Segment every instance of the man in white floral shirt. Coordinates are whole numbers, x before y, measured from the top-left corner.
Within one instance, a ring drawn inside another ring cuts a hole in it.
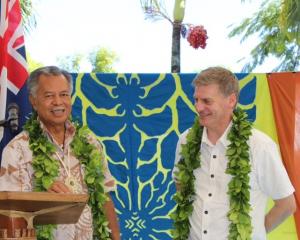
[[[27,82],[30,96],[30,101],[34,109],[37,113],[39,123],[43,133],[47,138],[55,147],[55,151],[52,157],[59,162],[59,173],[53,184],[47,189],[49,192],[60,193],[87,193],[88,189],[84,181],[85,170],[76,157],[70,146],[75,134],[76,129],[69,119],[71,112],[72,77],[69,73],[54,66],[40,68],[32,72]],[[27,131],[23,131],[12,140],[5,148],[2,154],[0,191],[20,191],[29,192],[34,190],[34,170],[32,166],[33,154],[29,144],[30,137]],[[61,240],[88,240],[93,239],[93,228],[91,208],[87,205],[84,210],[77,223],[73,224],[58,225],[56,229],[53,233],[54,239]],[[109,227],[111,230],[111,239],[116,240],[120,240],[120,235],[118,223],[113,203],[108,192],[115,190],[115,182],[108,168],[107,162],[103,160],[104,172],[104,187],[108,197],[108,201],[104,204],[104,213],[109,223]],[[94,136],[90,135],[88,139],[89,143],[94,145],[101,153],[102,147]]]

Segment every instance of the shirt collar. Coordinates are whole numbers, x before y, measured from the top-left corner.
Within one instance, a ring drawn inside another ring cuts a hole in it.
[[[223,133],[221,137],[217,140],[216,145],[219,143],[220,143],[225,147],[227,147],[230,143],[230,142],[227,138],[227,136],[230,130],[232,125],[232,121],[231,121]],[[208,138],[207,133],[207,128],[205,127],[203,128],[202,143],[204,143],[210,146],[214,146],[210,141]]]
[[[70,120],[67,120],[65,123],[66,130],[65,135],[65,139],[67,140],[72,138],[75,134],[76,129],[75,127]],[[48,138],[51,142],[56,143],[54,139],[49,131],[42,121],[38,118],[40,125],[41,128],[43,132]]]

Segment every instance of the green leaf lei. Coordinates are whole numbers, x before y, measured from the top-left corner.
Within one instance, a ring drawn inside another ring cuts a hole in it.
[[[89,196],[88,203],[92,210],[94,235],[92,239],[101,240],[110,240],[110,230],[108,227],[108,222],[104,213],[103,205],[107,200],[107,196],[104,190],[103,160],[104,156],[99,151],[93,144],[89,144],[87,136],[92,132],[86,127],[81,127],[76,123],[76,133],[71,144],[72,151],[77,158],[84,167],[85,173],[84,180],[88,188]],[[59,172],[59,163],[56,159],[52,157],[56,150],[55,146],[50,142],[44,134],[37,119],[37,114],[33,113],[26,123],[24,128],[29,134],[29,146],[33,154],[33,159],[32,164],[34,171],[34,191],[46,191],[53,183],[58,176]],[[57,227],[54,225],[45,225],[41,226],[37,226],[37,240],[53,240],[52,232]]]
[[[232,175],[232,179],[228,184],[228,194],[230,202],[229,210],[227,217],[230,222],[228,240],[251,240],[252,227],[251,222],[251,218],[249,214],[251,209],[250,204],[250,187],[249,185],[251,168],[249,156],[249,147],[247,142],[251,134],[252,125],[247,119],[247,115],[242,109],[238,108],[233,112],[232,126],[227,138],[230,142],[226,152],[228,159],[228,163],[226,173]],[[170,216],[174,221],[174,229],[172,232],[174,240],[184,240],[188,239],[190,228],[189,217],[193,211],[193,203],[195,196],[195,178],[193,171],[201,166],[200,151],[203,129],[200,125],[197,117],[192,127],[187,136],[187,143],[182,145],[181,158],[177,165],[178,169],[176,176],[178,182],[179,188],[177,192],[174,196],[177,206],[176,211]]]

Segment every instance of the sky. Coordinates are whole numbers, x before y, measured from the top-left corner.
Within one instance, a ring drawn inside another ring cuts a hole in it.
[[[171,64],[171,45],[172,27],[170,22],[163,20],[154,22],[145,18],[139,0],[33,0],[33,6],[37,23],[37,26],[25,35],[26,48],[33,59],[47,65],[57,65],[57,58],[77,53],[85,54],[100,47],[106,48],[116,53],[119,59],[113,66],[117,73],[165,73],[170,72]],[[252,38],[240,44],[240,37],[230,38],[226,37],[230,31],[229,25],[240,23],[243,18],[251,16],[253,12],[257,11],[261,1],[246,1],[242,4],[240,0],[229,0],[225,1],[217,0],[186,0],[186,6],[184,22],[195,25],[203,25],[208,34],[207,45],[205,49],[195,49],[189,45],[186,39],[181,38],[181,72],[185,73],[196,72],[207,67],[219,65],[226,67],[235,72],[240,72],[245,62],[237,62],[242,58],[249,58],[251,49],[257,45],[259,38]],[[270,72],[275,65],[270,61],[262,66],[256,68],[254,72]],[[164,0],[171,19],[174,0]],[[91,68],[88,64],[83,64],[80,72],[89,72]]]

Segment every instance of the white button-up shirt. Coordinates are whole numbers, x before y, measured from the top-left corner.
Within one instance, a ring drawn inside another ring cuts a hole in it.
[[[201,167],[194,171],[195,179],[195,199],[193,204],[194,210],[189,220],[191,225],[189,240],[226,240],[228,237],[230,223],[227,218],[227,214],[229,210],[228,184],[232,176],[225,173],[228,161],[226,154],[227,147],[230,143],[227,139],[228,132],[230,131],[231,123],[216,144],[212,144],[207,137],[207,131],[204,127],[201,146]],[[292,194],[294,190],[284,167],[276,144],[265,134],[257,130],[253,129],[249,140],[251,169],[250,178],[250,202],[252,209],[251,213],[253,230],[252,235],[252,240],[266,240],[266,233],[264,224],[264,220],[268,196],[274,199],[280,199],[288,196]],[[181,144],[186,143],[187,129],[180,137],[177,146],[175,164],[180,160]],[[175,166],[173,172],[178,171]]]

